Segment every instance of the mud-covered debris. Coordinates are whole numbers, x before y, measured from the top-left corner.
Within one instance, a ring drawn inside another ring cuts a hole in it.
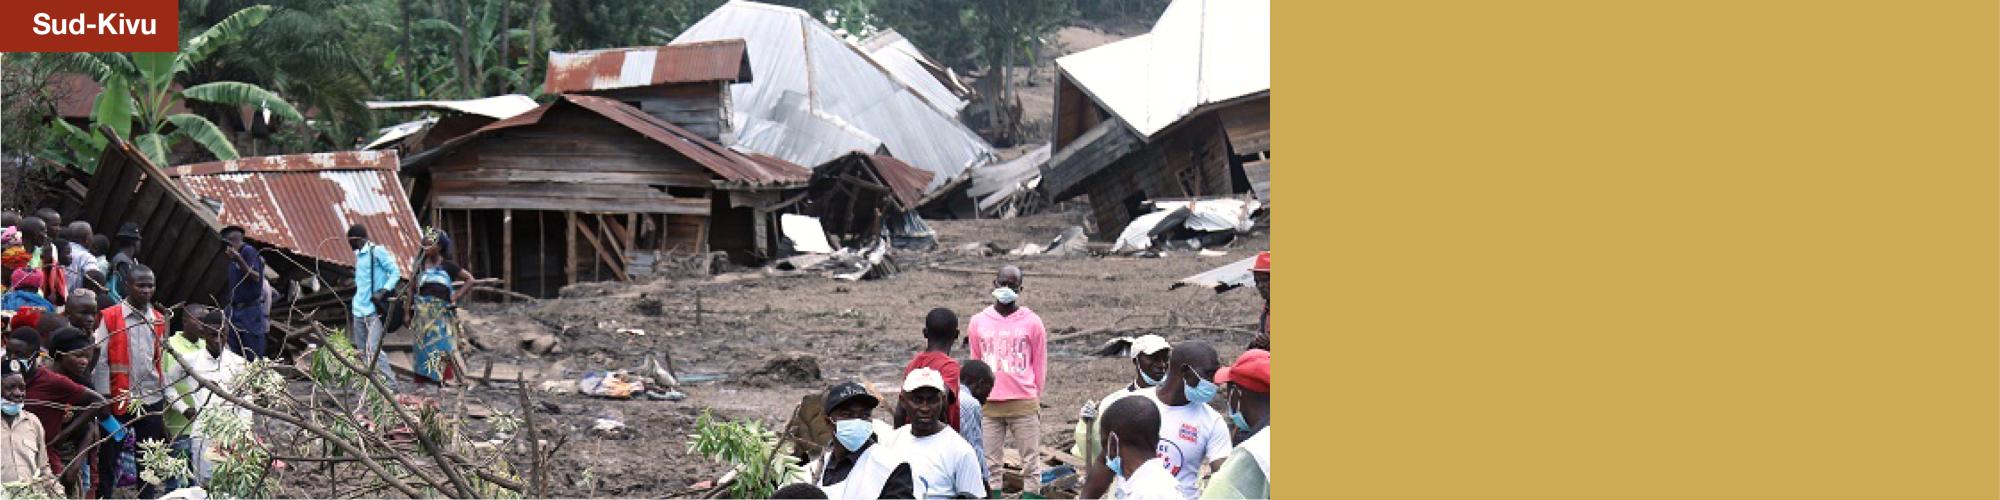
[[[659,298],[647,295],[642,295],[632,306],[632,311],[638,314],[657,317],[664,315],[664,307],[663,303]]]
[[[557,354],[561,352],[558,338],[543,331],[523,331],[518,339],[519,346],[522,351],[537,354]]]
[[[815,382],[823,380],[818,359],[810,354],[795,352],[775,356],[762,366],[746,374],[744,380],[749,383],[762,385],[779,384],[799,384]]]
[[[580,392],[587,395],[615,399],[629,399],[634,395],[645,390],[644,382],[638,378],[622,370],[608,372],[600,371],[593,371],[586,374],[577,384]]]
[[[603,282],[587,282],[577,283],[565,286],[560,289],[559,295],[566,298],[597,297],[608,295],[630,286],[626,283],[614,281],[605,281]]]

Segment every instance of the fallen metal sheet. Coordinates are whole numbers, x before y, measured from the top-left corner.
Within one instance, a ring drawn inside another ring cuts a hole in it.
[[[1146,250],[1152,247],[1155,237],[1180,227],[1191,213],[1184,207],[1167,210],[1160,210],[1139,216],[1125,227],[1112,247],[1111,252],[1115,253]]]
[[[376,150],[385,148],[421,132],[438,121],[437,117],[418,120],[399,124],[380,130],[381,135],[364,146],[360,150]]]
[[[845,40],[812,15],[800,9],[735,0],[721,6],[681,33],[675,43],[742,38],[747,43],[750,62],[757,76],[753,82],[731,85],[734,129],[740,131],[738,146],[804,165],[821,164],[825,159],[797,155],[816,148],[795,147],[794,143],[813,143],[827,140],[821,136],[792,136],[793,128],[758,127],[759,122],[768,121],[788,93],[806,97],[806,108],[831,116],[880,140],[896,158],[937,174],[926,190],[934,190],[966,169],[990,162],[992,148],[945,107],[932,103],[887,70],[859,47]],[[773,135],[750,141],[740,140],[752,131]]]
[[[196,197],[219,202],[218,218],[223,224],[243,226],[247,238],[338,266],[353,267],[354,253],[344,240],[349,225],[360,224],[368,228],[371,240],[386,247],[399,263],[414,262],[420,249],[420,227],[396,173],[398,156],[392,151],[350,151],[261,157],[178,166],[166,171],[180,186]]]
[[[550,52],[543,92],[554,94],[600,91],[668,84],[714,81],[749,82],[753,79],[752,67],[745,53],[745,42],[739,39],[726,39],[659,46],[604,49],[569,53]]]
[[[528,96],[516,94],[503,95],[476,99],[458,100],[384,101],[371,101],[366,103],[367,108],[373,110],[413,110],[446,111],[484,116],[498,120],[512,117],[536,108],[538,104]]]
[[[804,253],[830,254],[834,252],[826,234],[822,228],[818,219],[813,217],[795,214],[782,214],[780,219],[781,233],[786,240],[790,242],[794,251]]]
[[[1257,201],[1228,198],[1184,201],[1159,201],[1150,203],[1157,210],[1189,209],[1190,213],[1184,224],[1186,228],[1202,232],[1219,231],[1248,232],[1254,224],[1252,216],[1261,206]]]
[[[1244,170],[1253,187],[1253,191],[1259,199],[1267,206],[1272,202],[1271,195],[1271,167],[1269,159],[1244,164]]]
[[[1253,256],[1181,279],[1168,288],[1175,289],[1187,286],[1198,286],[1212,289],[1219,293],[1239,287],[1254,286],[1254,276],[1251,271],[1257,256]]]
[[[82,217],[105,234],[114,233],[123,223],[137,223],[144,239],[137,257],[139,262],[157,270],[156,300],[164,304],[193,303],[208,305],[222,304],[216,296],[226,284],[223,246],[219,231],[224,225],[192,195],[172,182],[167,174],[152,164],[130,144],[113,136],[100,160],[84,200]]]

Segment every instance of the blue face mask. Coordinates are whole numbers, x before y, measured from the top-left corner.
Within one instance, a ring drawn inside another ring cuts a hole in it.
[[[843,447],[851,452],[856,451],[865,444],[872,435],[873,429],[872,423],[865,419],[846,419],[835,422],[836,438]]]
[[[1194,404],[1206,404],[1212,400],[1216,395],[1218,391],[1217,385],[1210,381],[1197,378],[1198,384],[1193,386],[1185,386],[1185,394],[1188,400]]]
[[[1144,383],[1144,387],[1151,387],[1158,386],[1162,381],[1162,379],[1153,377],[1144,370],[1139,368],[1139,374],[1141,379]]]
[[[1105,460],[1106,466],[1113,472],[1115,476],[1121,479],[1125,478],[1125,473],[1122,468],[1122,458],[1118,444],[1114,436],[1114,440],[1109,440],[1104,448]]]
[[[1244,416],[1240,411],[1232,410],[1229,415],[1233,424],[1237,429],[1246,431],[1250,430],[1250,426]]]
[[[995,300],[1001,304],[1013,304],[1018,297],[1018,292],[1010,288],[1004,287],[997,287],[992,293]]]
[[[10,417],[18,416],[22,410],[22,403],[10,400],[0,399],[0,415],[4,415]]]

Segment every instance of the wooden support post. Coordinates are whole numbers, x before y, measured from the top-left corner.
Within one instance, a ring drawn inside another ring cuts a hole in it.
[[[599,258],[603,260],[606,265],[611,267],[613,271],[617,273],[617,277],[622,281],[629,280],[624,273],[622,261],[614,260],[606,247],[608,242],[601,242],[593,232],[588,230],[579,232],[584,238],[585,242],[589,243]]]
[[[503,235],[503,276],[508,288],[513,288],[517,286],[513,269],[513,251],[512,210],[504,208],[501,228]],[[507,303],[512,303],[512,297],[503,300]]]
[[[578,256],[576,251],[577,239],[577,214],[573,212],[566,212],[566,228],[565,241],[566,263],[565,274],[566,284],[574,284],[577,280],[577,264]]]
[[[636,251],[637,236],[640,230],[638,214],[634,213],[628,213],[626,217],[627,223],[627,231],[624,232],[624,248],[630,251]]]
[[[537,296],[548,296],[546,289],[548,285],[548,273],[544,268],[546,250],[546,224],[545,219],[546,211],[534,211],[537,228],[537,233],[535,243],[537,264],[533,269],[540,277],[537,281]]]

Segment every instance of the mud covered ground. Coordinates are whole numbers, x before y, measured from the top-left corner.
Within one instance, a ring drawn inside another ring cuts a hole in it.
[[[541,371],[528,385],[539,388],[542,380],[575,380],[589,370],[637,368],[650,356],[670,357],[688,398],[680,401],[608,400],[573,394],[534,392],[543,439],[564,441],[549,471],[552,497],[660,497],[686,495],[724,474],[726,467],[687,452],[687,438],[702,411],[782,428],[801,397],[851,378],[892,390],[907,360],[922,347],[921,326],[928,309],[946,306],[966,318],[990,304],[991,271],[1010,263],[1029,273],[1020,301],[1043,318],[1051,334],[1049,386],[1043,400],[1043,444],[1067,450],[1078,409],[1133,378],[1126,358],[1099,358],[1086,354],[1112,337],[1156,332],[1175,342],[1198,338],[1216,345],[1226,361],[1242,351],[1262,305],[1254,290],[1168,289],[1175,280],[1251,255],[1269,247],[1263,230],[1233,242],[1222,257],[1178,252],[1159,258],[972,255],[955,250],[969,243],[984,242],[1011,249],[1026,243],[1044,244],[1085,215],[1072,211],[1010,220],[931,221],[941,240],[937,251],[894,254],[903,272],[881,280],[847,282],[814,275],[741,279],[734,277],[578,285],[562,299],[468,306],[468,335],[484,347],[466,353],[475,371],[492,361]],[[425,389],[450,401],[475,402],[502,414],[521,411],[516,390],[505,384],[467,389]],[[519,347],[521,332],[546,332],[560,340],[558,353],[531,355]],[[600,417],[624,422],[626,431],[608,436],[589,430]],[[970,355],[962,346],[953,353],[962,360]]]

